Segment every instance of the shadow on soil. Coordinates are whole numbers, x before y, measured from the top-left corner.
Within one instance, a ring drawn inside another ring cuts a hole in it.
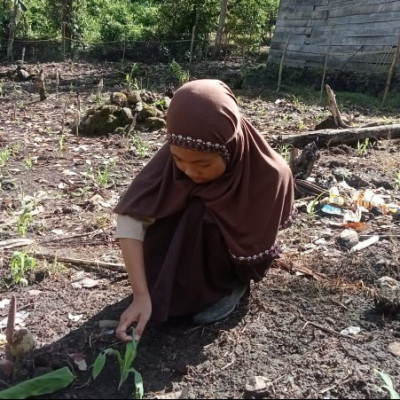
[[[131,296],[117,303],[108,306],[79,327],[63,337],[50,344],[33,351],[17,369],[15,382],[25,380],[68,365],[73,370],[77,377],[73,384],[65,389],[42,398],[131,398],[134,390],[132,374],[118,392],[117,388],[119,381],[119,367],[115,357],[109,356],[104,369],[95,382],[91,376],[91,368],[96,357],[103,350],[110,347],[117,349],[124,355],[124,345],[116,341],[114,329],[101,329],[98,321],[107,320],[115,320],[115,316],[121,314],[131,301]],[[184,318],[174,318],[165,323],[149,323],[138,348],[138,354],[133,366],[142,374],[145,392],[169,392],[177,389],[176,384],[182,381],[183,376],[187,374],[188,369],[204,362],[207,358],[203,353],[203,348],[217,339],[221,330],[228,330],[236,326],[247,312],[247,298],[235,313],[225,320],[208,327],[195,326],[188,317]],[[82,355],[88,366],[88,371],[80,371],[73,359],[73,355]]]

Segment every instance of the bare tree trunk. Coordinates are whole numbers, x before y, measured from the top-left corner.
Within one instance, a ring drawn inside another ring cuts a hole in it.
[[[190,50],[190,63],[192,63],[193,55],[194,42],[196,34],[197,27],[200,15],[200,11],[199,7],[196,7],[196,19],[192,29],[192,34]]]
[[[40,97],[40,101],[43,101],[47,99],[47,95],[45,85],[45,80],[44,73],[43,69],[41,69],[38,78],[38,89]]]
[[[13,47],[15,36],[17,23],[18,9],[18,3],[16,0],[14,3],[13,15],[12,13],[10,24],[9,22],[9,34],[8,38],[7,55],[7,59],[11,61],[13,60]]]
[[[222,36],[224,31],[226,18],[228,0],[221,0],[221,8],[219,22],[215,44],[214,52],[214,56],[215,58],[219,54],[221,47],[222,40]]]

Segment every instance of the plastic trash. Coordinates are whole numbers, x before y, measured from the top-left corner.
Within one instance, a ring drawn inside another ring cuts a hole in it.
[[[340,205],[338,206],[343,206],[345,203],[346,202],[344,197],[340,195],[339,190],[337,187],[331,187],[329,191],[329,195],[328,202],[331,204]]]
[[[339,207],[330,205],[331,204],[325,204],[321,209],[322,212],[326,214],[333,215],[342,216],[345,214],[345,210]]]
[[[359,207],[362,207],[368,210],[368,211],[375,207],[379,209],[382,213],[387,214],[400,214],[400,204],[392,203],[386,204],[384,198],[378,194],[374,193],[374,191],[370,189],[366,189],[362,191],[354,193],[352,200],[355,205]]]

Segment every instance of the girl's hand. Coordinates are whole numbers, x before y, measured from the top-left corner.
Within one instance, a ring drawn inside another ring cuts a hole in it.
[[[119,324],[116,331],[116,335],[119,340],[126,342],[133,340],[132,336],[128,335],[127,332],[128,328],[134,323],[137,322],[135,337],[134,339],[138,341],[142,335],[145,328],[151,316],[152,310],[152,306],[150,296],[146,295],[140,296],[134,296],[134,300],[130,305],[123,313],[120,318]]]

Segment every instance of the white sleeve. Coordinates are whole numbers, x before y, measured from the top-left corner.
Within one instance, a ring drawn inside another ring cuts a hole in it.
[[[128,215],[117,215],[117,224],[116,231],[114,237],[118,239],[123,238],[135,239],[138,240],[143,241],[145,236],[146,228],[154,221],[148,222],[144,222],[140,220],[134,218]]]

